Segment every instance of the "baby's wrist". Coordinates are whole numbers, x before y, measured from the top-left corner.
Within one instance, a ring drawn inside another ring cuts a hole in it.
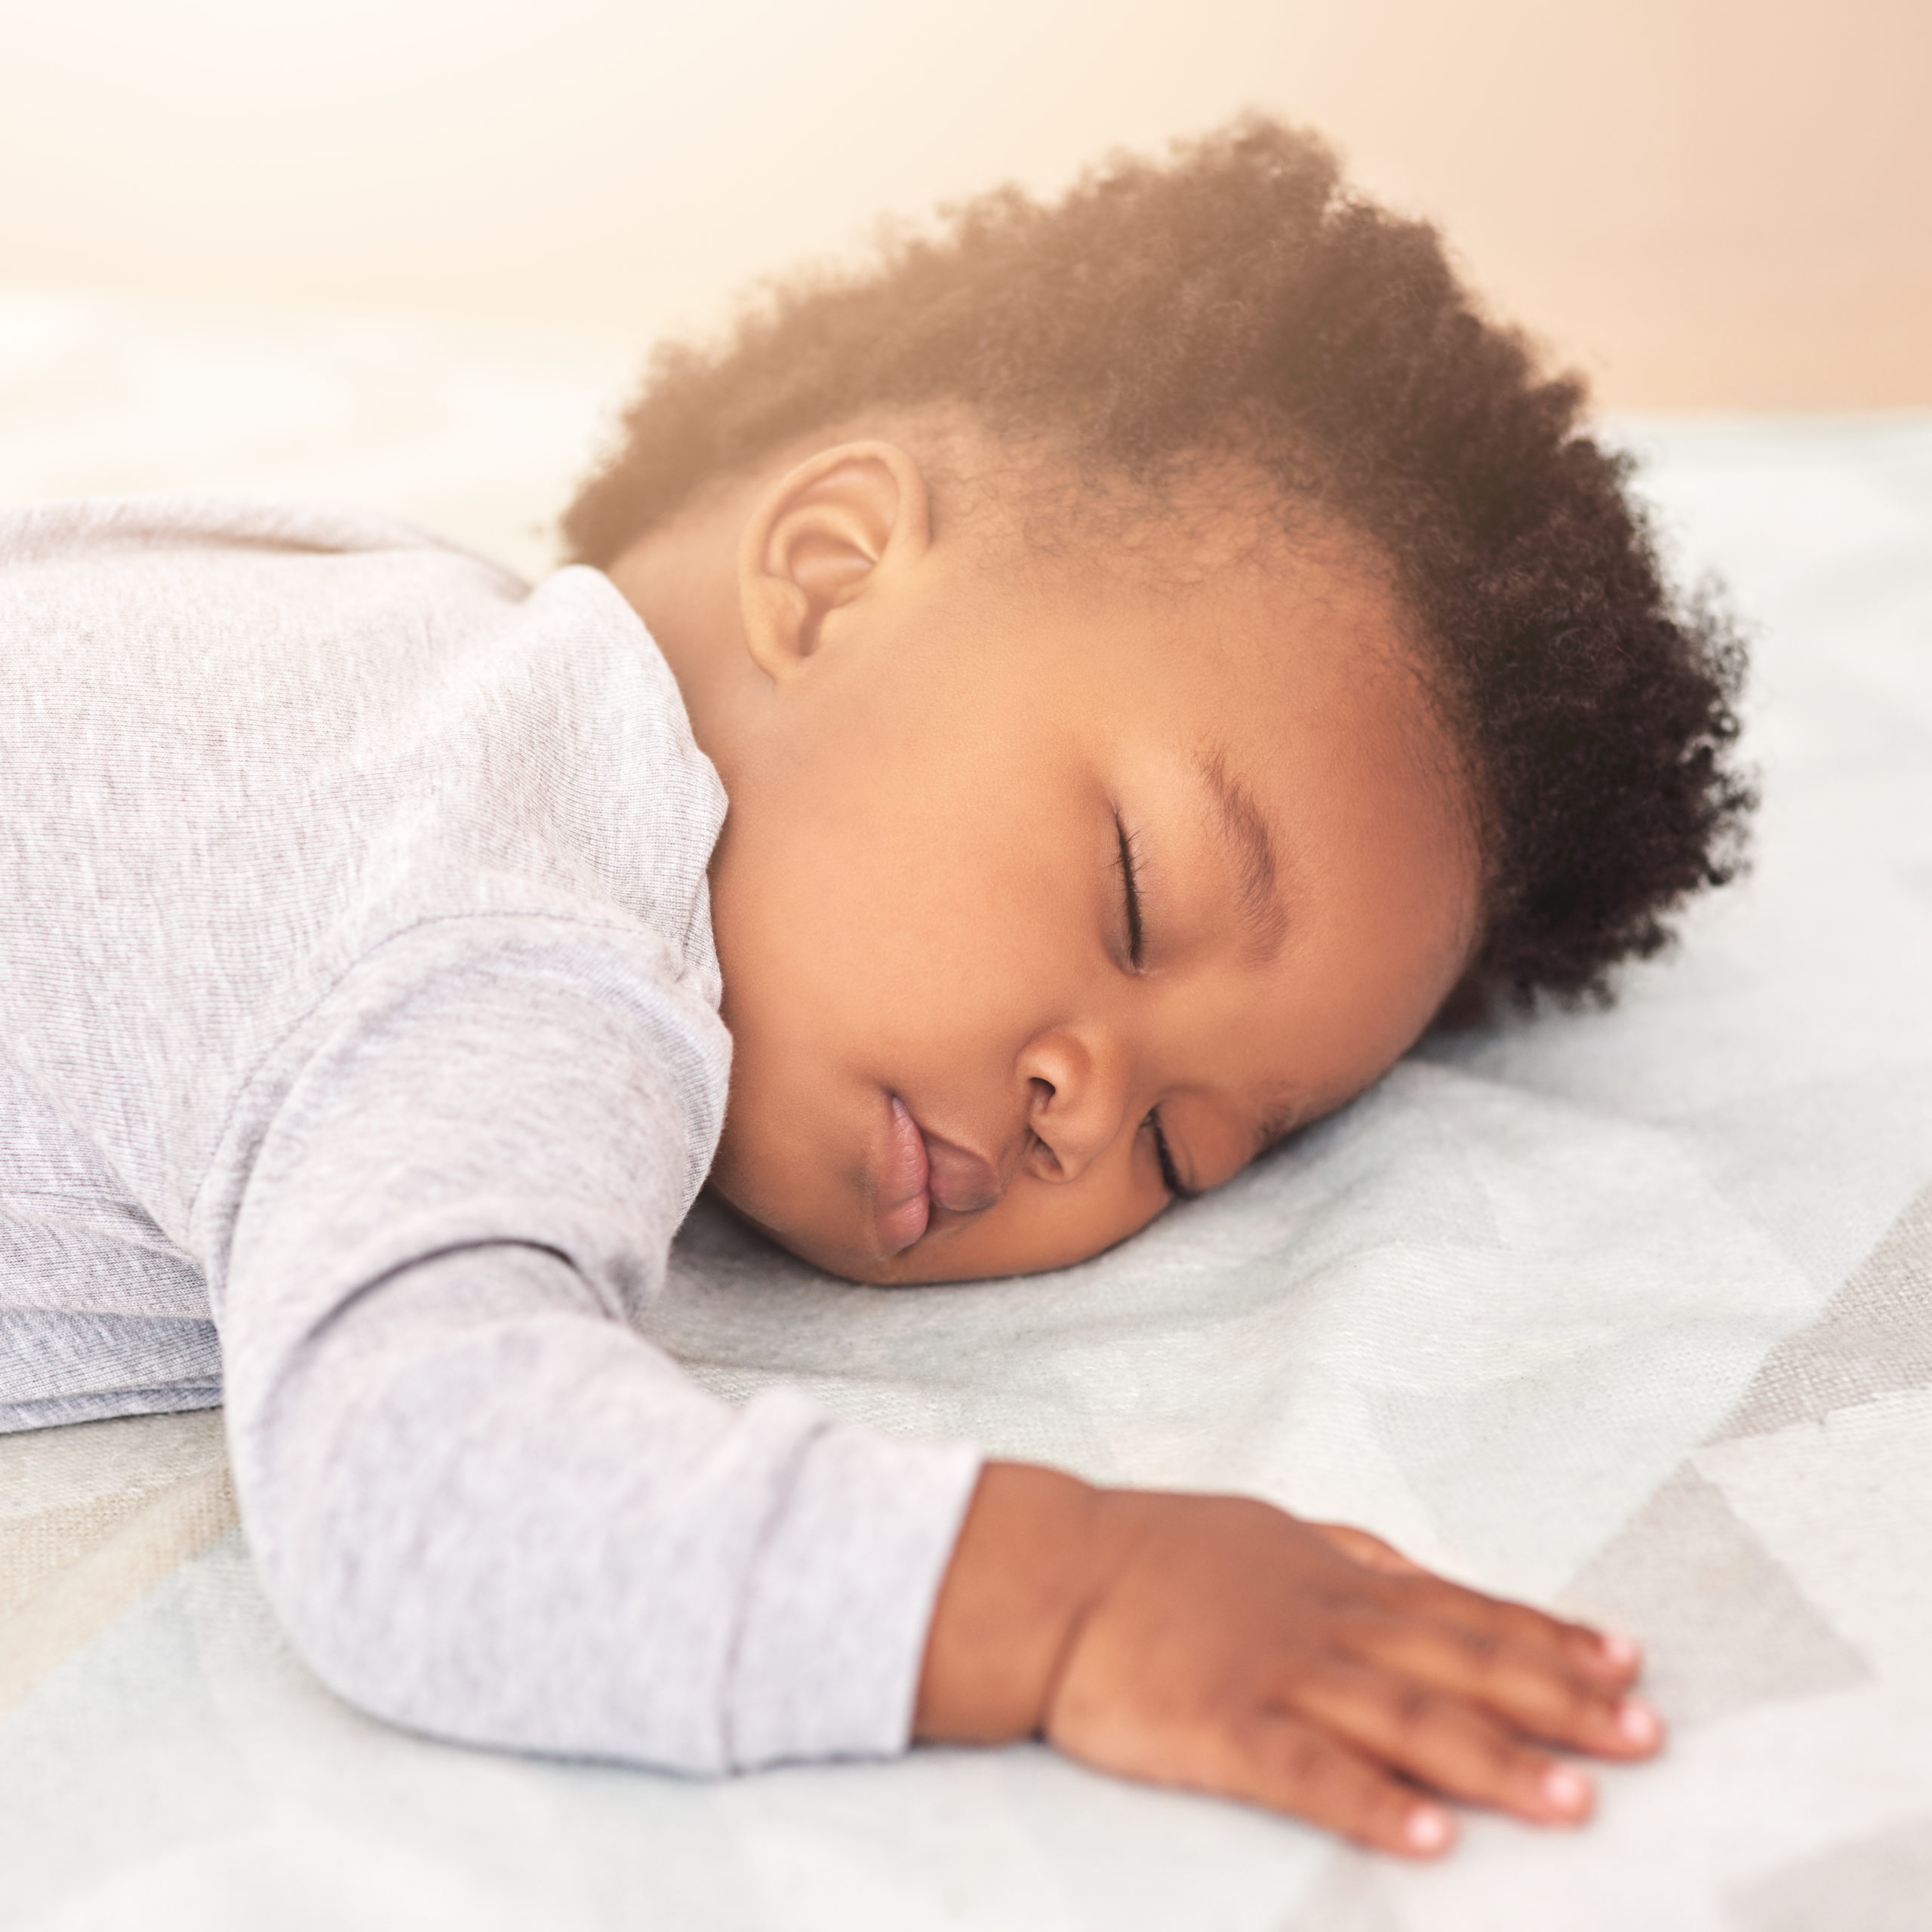
[[[982,1472],[939,1595],[928,1636],[913,1725],[915,1737],[937,1741],[993,1743],[1032,1735],[1041,1729],[1053,1689],[1069,1645],[1108,1567],[1103,1491],[1063,1472],[1025,1463],[989,1463]]]

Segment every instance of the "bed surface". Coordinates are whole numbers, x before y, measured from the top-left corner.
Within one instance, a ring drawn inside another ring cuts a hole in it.
[[[1297,1509],[1362,1522],[1469,1581],[1592,1613],[1644,1638],[1673,1742],[1660,1764],[1604,1775],[1600,1818],[1579,1835],[1471,1817],[1460,1854],[1429,1870],[1364,1857],[1292,1823],[1092,1777],[1039,1749],[917,1752],[902,1764],[795,1769],[715,1785],[445,1748],[363,1719],[317,1685],[281,1640],[236,1532],[216,1415],[149,1417],[0,1438],[0,1927],[643,1928],[710,1932],[1466,1932],[1533,1925],[1558,1932],[1896,1932],[1932,1923],[1932,418],[1623,420],[1675,556],[1724,571],[1757,636],[1749,742],[1765,786],[1755,873],[1688,918],[1680,949],[1629,977],[1620,1005],[1430,1043],[1361,1102],[1114,1254],[1054,1278],[888,1293],[829,1284],[700,1210],[652,1329],[703,1381],[734,1397],[784,1379],[842,1413],[901,1429],[955,1433],[1109,1481],[1253,1490]],[[19,296],[0,300],[0,497],[192,485],[340,499],[415,515],[534,568],[541,530],[625,368],[603,345],[371,322],[259,321]]]

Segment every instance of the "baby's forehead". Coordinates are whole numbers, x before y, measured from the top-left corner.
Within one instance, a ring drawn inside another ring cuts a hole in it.
[[[1424,738],[1435,736],[1440,720],[1432,699],[1429,655],[1418,624],[1376,561],[1343,543],[1301,544],[1275,536],[1266,542],[1190,551],[1183,531],[1164,549],[1123,552],[1097,543],[1056,554],[1033,580],[1038,600],[1018,612],[1045,665],[1059,654],[1086,658],[1121,702],[1154,707],[1175,731],[1232,745],[1312,708],[1340,729],[1367,709],[1403,718]]]

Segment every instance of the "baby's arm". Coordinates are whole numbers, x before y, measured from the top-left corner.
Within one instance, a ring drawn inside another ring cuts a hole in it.
[[[235,1111],[231,1159],[209,1187],[236,1486],[264,1582],[300,1645],[328,1679],[368,1709],[446,1737],[703,1770],[903,1749],[916,1686],[924,1735],[988,1740],[1038,1733],[1106,1769],[1254,1798],[1408,1850],[1417,1804],[1390,1768],[1537,1817],[1577,1815],[1538,1792],[1548,1761],[1521,1743],[1525,1731],[1635,1756],[1613,1715],[1632,1663],[1545,1618],[1340,1554],[1333,1538],[1255,1503],[1098,1491],[1046,1470],[997,1465],[975,1484],[973,1451],[875,1436],[774,1392],[736,1411],[697,1388],[624,1320],[650,1293],[691,1179],[694,1112],[675,995],[618,945],[546,921],[452,921],[401,939],[345,981]]]
[[[481,1743],[715,1773],[787,1758],[888,1754],[903,1749],[931,1604],[979,1465],[968,1446],[901,1441],[841,1423],[783,1390],[735,1408],[698,1387],[626,1319],[651,1294],[707,1143],[690,1042],[715,1023],[621,934],[513,917],[452,920],[416,930],[366,959],[314,1014],[238,1109],[232,1219],[221,1303],[232,1467],[260,1578],[300,1651],[340,1694],[377,1714],[430,1733]]]
[[[1538,1741],[1623,1759],[1649,1755],[1662,1739],[1650,1709],[1626,1694],[1638,1670],[1634,1646],[1430,1577],[1364,1533],[1308,1524],[1263,1503],[1238,1498],[1100,1490],[1044,1468],[993,1463],[983,1471],[940,1595],[928,1643],[915,1727],[927,1740],[992,1742],[1036,1734],[1095,1767],[1134,1778],[1226,1795],[1309,1818],[1370,1845],[1415,1855],[1442,1851],[1454,1835],[1450,1814],[1416,1784],[1541,1823],[1577,1822],[1591,1808],[1589,1782]]]

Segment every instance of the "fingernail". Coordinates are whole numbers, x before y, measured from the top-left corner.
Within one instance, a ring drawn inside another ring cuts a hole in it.
[[[1616,1727],[1620,1737],[1632,1746],[1647,1747],[1656,1744],[1661,1735],[1661,1722],[1654,1712],[1639,1699],[1633,1697],[1621,1700],[1616,1716]]]
[[[1634,1641],[1625,1635],[1613,1633],[1599,1633],[1598,1643],[1601,1653],[1607,1662],[1617,1669],[1629,1669],[1635,1666],[1641,1658],[1640,1647]]]
[[[1404,1838],[1409,1848],[1420,1854],[1432,1854],[1446,1848],[1454,1834],[1453,1822],[1446,1811],[1435,1806],[1422,1806],[1411,1811],[1404,1825]]]
[[[1575,1770],[1567,1766],[1553,1765],[1543,1772],[1540,1786],[1544,1801],[1552,1809],[1565,1813],[1577,1813],[1585,1808],[1589,1802],[1592,1790],[1588,1780]]]

